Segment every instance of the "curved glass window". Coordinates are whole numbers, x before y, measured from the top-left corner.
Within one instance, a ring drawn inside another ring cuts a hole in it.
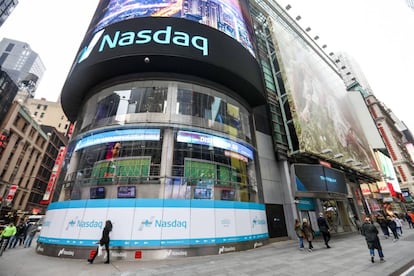
[[[208,128],[251,142],[250,123],[249,113],[245,107],[227,95],[216,90],[198,85],[181,82],[155,80],[153,81],[132,81],[108,87],[90,97],[86,102],[78,118],[74,134],[108,126],[147,122],[184,124],[197,127]]]
[[[250,114],[246,108],[235,99],[224,93],[211,88],[185,82],[154,80],[132,81],[110,86],[93,95],[85,102],[69,147],[63,172],[65,176],[65,199],[134,198],[159,198],[205,200],[225,200],[251,202],[258,202],[254,148],[251,144]]]

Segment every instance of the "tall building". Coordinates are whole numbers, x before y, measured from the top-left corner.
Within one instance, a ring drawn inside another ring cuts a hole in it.
[[[30,47],[27,43],[6,38],[3,38],[0,42],[0,65],[3,70],[8,73],[11,78],[19,88],[19,89],[26,90],[30,97],[34,97],[34,94],[39,83],[43,76],[45,69],[45,67],[38,54],[30,48]]]
[[[223,253],[254,248],[267,243],[268,237],[257,146],[257,132],[254,121],[253,108],[265,105],[262,75],[255,53],[254,34],[245,1],[185,1],[179,2],[167,1],[162,5],[151,2],[139,6],[140,1],[120,1],[107,0],[100,2],[64,86],[61,96],[62,107],[69,120],[76,123],[59,181],[63,186],[60,201],[50,203],[38,244],[42,249],[39,254],[57,256],[62,247],[73,252],[72,258],[87,258],[103,223],[109,218],[114,224],[111,246],[122,246],[122,258],[134,258],[136,251],[142,252],[143,258],[162,258]]]
[[[324,51],[324,47],[317,44],[316,39],[298,24],[299,16],[291,17],[288,12],[289,6],[283,8],[273,1],[251,1],[258,48],[266,86],[270,114],[266,117],[271,120],[272,136],[275,147],[276,158],[271,159],[271,154],[261,155],[268,157],[268,162],[260,163],[261,172],[268,174],[263,182],[264,201],[266,206],[269,237],[279,237],[285,231],[290,238],[295,238],[293,223],[295,218],[308,218],[314,226],[318,212],[323,212],[336,233],[355,231],[357,225],[355,219],[360,219],[371,212],[361,193],[360,183],[375,183],[378,179],[375,173],[379,170],[376,160],[360,119],[355,113],[354,100],[362,105],[363,110],[367,111],[362,98],[357,99],[354,94],[348,93],[340,72],[331,56]],[[371,117],[366,111],[367,120],[371,120],[371,127],[376,130]],[[283,118],[282,124],[276,124],[279,118]],[[286,134],[286,142],[282,139],[282,133]],[[283,217],[284,223],[280,222]]]
[[[369,206],[364,200],[359,183],[377,183],[379,168],[359,117],[355,116],[353,99],[363,104],[363,100],[348,92],[335,63],[283,9],[273,1],[250,1],[249,9],[244,1],[183,1],[181,7],[174,4],[140,6],[138,1],[129,1],[121,5],[116,1],[109,0],[100,2],[64,85],[61,97],[62,106],[69,120],[76,123],[60,178],[63,187],[59,201],[50,204],[39,240],[40,254],[54,256],[70,247],[71,257],[86,258],[106,219],[115,222],[111,244],[119,248],[118,258],[133,259],[138,255],[143,258],[166,258],[223,253],[255,248],[268,242],[268,237],[296,237],[293,225],[294,218],[307,218],[316,229],[317,213],[324,212],[335,233],[358,231],[356,220],[372,212],[375,202]],[[372,117],[366,113],[373,129]]]
[[[52,126],[39,125],[32,117],[28,109],[19,101],[14,101],[9,110],[4,121],[0,126],[2,132],[1,136],[0,159],[0,219],[11,220],[15,222],[19,219],[15,216],[21,216],[25,214],[44,214],[49,203],[57,200],[60,193],[61,186],[55,184],[60,171],[60,166],[63,160],[63,156],[66,151],[67,141],[67,137]]]
[[[360,91],[364,97],[368,96],[368,95],[372,94],[372,90],[367,79],[366,78],[363,70],[355,59],[344,52],[336,53],[332,58],[333,58],[342,77],[348,90],[352,90],[362,88],[364,88]]]
[[[19,102],[14,101],[8,112],[4,121],[0,126],[6,138],[6,144],[0,155],[0,187],[1,205],[0,218],[13,216],[17,210],[25,211],[28,203],[32,187],[38,185],[46,185],[48,179],[41,179],[36,176],[41,165],[41,161],[45,152],[48,139],[47,133],[43,132],[40,127],[31,117],[28,111]],[[34,210],[26,210],[30,212]]]
[[[62,185],[56,185],[57,178],[59,177],[60,167],[63,160],[63,157],[66,151],[67,142],[67,138],[53,126],[42,125],[40,127],[43,132],[47,134],[48,138],[46,146],[45,152],[40,162],[41,164],[37,173],[37,179],[40,181],[36,181],[31,189],[25,210],[38,210],[37,213],[44,214],[49,203],[58,200]]]
[[[27,99],[23,99],[23,103],[30,112],[32,117],[34,118],[39,125],[43,125],[52,126],[62,133],[67,135],[70,128],[70,122],[65,115],[61,106],[60,102],[56,102],[48,101],[44,98],[40,99],[29,98]]]
[[[10,77],[7,72],[3,71],[0,67],[0,125],[6,117],[6,115],[8,111],[12,104],[13,100],[17,94],[18,92],[18,87]]]
[[[0,3],[0,27],[1,27],[10,15],[11,13],[17,5],[19,3],[18,0],[1,0]]]
[[[334,58],[340,72],[346,84],[348,90],[360,92],[364,99],[383,141],[383,146],[379,147],[374,147],[374,150],[383,152],[391,162],[391,167],[387,168],[386,164],[382,164],[383,171],[381,173],[382,181],[393,186],[394,193],[392,202],[399,203],[401,198],[398,196],[403,192],[405,195],[405,201],[411,205],[412,197],[414,190],[413,184],[414,166],[410,152],[412,151],[409,132],[407,128],[384,103],[380,102],[374,94],[363,72],[356,61],[349,56],[343,53],[339,53]],[[372,144],[372,137],[369,142]],[[364,127],[365,132],[367,127]]]

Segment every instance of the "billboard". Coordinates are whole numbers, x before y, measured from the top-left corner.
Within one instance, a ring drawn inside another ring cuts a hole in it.
[[[294,173],[296,188],[297,192],[317,192],[325,193],[327,192],[332,193],[347,194],[347,186],[345,177],[344,173],[338,170],[330,168],[325,167],[320,165],[298,164],[293,164],[292,167],[294,169]]]
[[[360,123],[353,112],[345,86],[339,75],[301,38],[286,26],[282,26],[279,22],[273,22],[273,38],[277,46],[276,51],[286,90],[295,128],[299,142],[298,150],[309,153],[319,155],[325,149],[332,149],[332,154],[343,154],[343,158],[335,160],[341,163],[351,159],[365,166],[377,168],[371,148],[366,138]]]
[[[169,17],[182,18],[202,24],[218,30],[222,32],[236,40],[241,44],[254,56],[254,48],[252,40],[252,23],[248,15],[247,8],[245,1],[233,0],[130,0],[107,0],[105,1],[100,1],[88,30],[87,36],[91,36],[108,26],[115,23],[135,18],[146,17]]]
[[[395,192],[401,193],[401,191],[396,172],[395,171],[393,164],[390,158],[379,151],[376,151],[375,154],[377,158],[380,168],[386,182],[391,184]]]

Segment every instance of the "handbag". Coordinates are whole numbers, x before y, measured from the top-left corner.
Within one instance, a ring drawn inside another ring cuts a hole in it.
[[[103,254],[103,245],[99,245],[98,248],[98,252],[97,256],[102,256]]]

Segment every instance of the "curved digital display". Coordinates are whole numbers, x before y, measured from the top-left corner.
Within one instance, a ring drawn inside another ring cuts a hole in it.
[[[143,17],[122,21],[110,25],[100,30],[91,37],[85,40],[72,67],[62,91],[61,102],[66,115],[71,121],[75,120],[86,94],[94,93],[92,89],[100,84],[122,76],[135,75],[131,78],[139,77],[144,73],[146,78],[150,77],[171,78],[171,74],[185,76],[186,79],[192,78],[212,81],[230,89],[235,92],[253,107],[265,103],[264,89],[261,71],[257,60],[238,42],[222,32],[216,30],[205,25],[181,18],[155,17]]]
[[[125,20],[142,17],[171,17],[182,18],[203,24],[218,30],[237,40],[241,44],[254,56],[254,50],[252,40],[252,26],[247,16],[247,10],[244,1],[232,0],[149,0],[145,1],[141,0],[108,0],[101,1],[91,22],[87,36],[91,36],[109,25]]]

